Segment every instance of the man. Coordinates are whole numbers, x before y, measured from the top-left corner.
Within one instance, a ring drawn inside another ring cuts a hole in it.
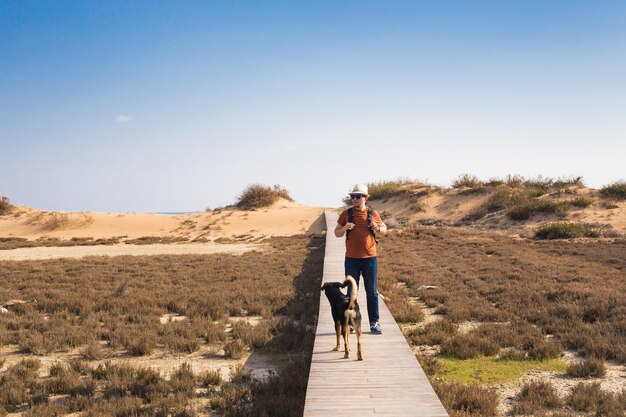
[[[345,274],[354,277],[359,286],[361,273],[362,274],[365,286],[367,302],[367,307],[370,324],[370,329],[373,334],[383,334],[379,321],[379,313],[377,283],[377,263],[376,236],[384,235],[387,229],[378,212],[367,207],[366,202],[369,196],[367,186],[362,184],[356,184],[350,194],[352,207],[343,211],[340,216],[334,232],[336,237],[346,237]],[[371,221],[367,222],[369,217]]]

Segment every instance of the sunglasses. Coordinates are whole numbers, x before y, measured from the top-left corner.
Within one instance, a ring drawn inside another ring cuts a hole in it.
[[[362,195],[360,194],[350,194],[350,198],[353,199],[361,199]]]

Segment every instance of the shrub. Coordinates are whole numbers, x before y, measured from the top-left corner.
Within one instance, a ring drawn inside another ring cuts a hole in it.
[[[605,186],[600,189],[600,193],[603,197],[615,199],[622,200],[626,199],[626,181],[618,181],[616,182]]]
[[[393,316],[397,322],[410,323],[417,323],[423,320],[424,314],[419,305],[411,303],[408,297],[399,294],[394,297],[394,303],[389,308]]]
[[[156,339],[154,335],[147,333],[145,334],[135,333],[126,338],[124,345],[127,349],[130,354],[134,356],[140,356],[149,355],[153,351],[156,346]]]
[[[569,365],[566,371],[568,375],[575,377],[603,377],[606,373],[606,368],[603,361],[593,358],[585,358],[585,359],[575,362]]]
[[[445,356],[453,356],[462,359],[467,359],[476,357],[482,355],[489,356],[497,354],[499,350],[499,346],[491,340],[479,338],[473,335],[465,334],[459,334],[444,342],[441,346],[441,354]]]
[[[435,356],[428,355],[422,354],[417,354],[416,357],[421,367],[427,376],[432,376],[439,372],[443,370],[443,366],[439,362]]]
[[[67,393],[73,398],[78,397],[93,397],[95,393],[96,389],[96,382],[92,379],[85,379],[83,380],[79,379],[75,379],[73,385],[69,388]]]
[[[528,352],[528,357],[531,359],[542,360],[547,359],[556,358],[562,355],[563,351],[563,347],[557,342],[549,341],[542,338],[534,338],[527,340],[523,343],[522,348]]]
[[[553,186],[554,180],[550,178],[546,178],[539,176],[535,179],[522,180],[524,187],[528,188],[532,188],[541,190],[544,192],[549,189]]]
[[[214,370],[209,370],[202,372],[199,376],[199,380],[203,386],[208,387],[221,385],[223,381],[220,369],[219,368]]]
[[[457,330],[457,326],[445,320],[437,320],[426,325],[422,328],[415,329],[408,333],[408,338],[416,345],[439,345],[453,336]]]
[[[526,202],[516,206],[508,209],[506,213],[508,217],[514,220],[528,220],[531,216],[535,214],[536,204],[533,202]]]
[[[273,187],[267,186],[260,184],[252,184],[245,189],[238,198],[237,207],[238,207],[244,210],[252,210],[270,206],[276,202],[280,197],[289,201],[293,201],[287,190],[278,185],[274,185]]]
[[[600,387],[600,383],[587,384],[583,383],[580,383],[573,387],[568,398],[568,402],[575,411],[587,412],[592,411],[596,408],[602,394],[602,391]]]
[[[543,225],[537,228],[534,233],[534,237],[537,239],[545,239],[549,240],[554,239],[559,239],[583,237],[600,237],[600,232],[597,228],[589,225],[571,222],[551,222]]]
[[[173,391],[173,392],[181,394],[187,397],[193,397],[195,392],[195,387],[196,379],[191,367],[190,363],[182,363],[178,369],[171,375],[170,385]]]
[[[562,402],[556,390],[552,384],[548,382],[531,382],[523,385],[521,390],[517,397],[519,403],[514,405],[512,409],[512,414],[535,414],[543,408],[557,408],[561,406]]]
[[[235,339],[239,339],[246,345],[253,348],[258,348],[266,344],[271,338],[271,325],[267,322],[261,322],[256,325],[253,325],[245,321],[238,321],[232,324],[232,334]]]
[[[416,181],[405,179],[393,180],[381,181],[367,184],[368,188],[368,192],[370,195],[369,200],[375,200],[387,198],[399,195],[406,195],[411,193],[411,192],[407,185],[416,183]]]
[[[69,217],[67,213],[53,212],[48,214],[42,226],[47,230],[55,230],[61,228],[65,226],[69,223]]]
[[[475,189],[484,187],[484,183],[475,176],[470,174],[464,173],[466,174],[460,174],[458,178],[453,181],[452,186],[454,188],[471,188]]]
[[[105,357],[106,353],[98,343],[94,341],[87,345],[82,351],[82,358],[89,360],[99,360]]]
[[[622,390],[622,393],[614,395],[610,393],[603,392],[598,401],[596,405],[596,416],[609,417],[624,417],[624,410],[626,410],[626,390]]]
[[[593,199],[580,196],[568,201],[568,204],[575,207],[584,208],[589,206],[593,203]]]
[[[425,207],[423,203],[419,202],[415,202],[410,206],[410,210],[414,211],[415,212],[420,212],[425,211]]]
[[[245,352],[245,346],[240,340],[236,339],[224,345],[224,350],[226,358],[238,359],[242,358]]]
[[[10,213],[14,207],[10,202],[9,198],[5,196],[0,196],[0,215],[4,215]]]
[[[499,398],[497,393],[494,389],[488,388],[475,384],[468,385],[456,382],[451,383],[440,381],[433,381],[433,387],[441,400],[447,411],[451,413],[455,411],[470,413],[471,415],[492,416],[496,416],[499,402]]]
[[[525,220],[529,218],[533,215],[540,212],[561,214],[566,212],[568,207],[568,202],[562,201],[555,201],[545,200],[539,201],[533,200],[529,200],[523,202],[516,206],[509,208],[507,212],[508,217],[515,220]]]
[[[130,387],[130,390],[133,395],[140,397],[151,403],[167,394],[167,386],[163,378],[158,371],[148,368],[141,368],[138,369]]]
[[[552,188],[557,189],[561,189],[567,187],[579,186],[584,186],[583,177],[580,176],[576,177],[562,178],[558,178],[552,182]]]
[[[520,204],[527,203],[529,199],[529,195],[522,189],[515,188],[507,185],[503,185],[498,187],[495,193],[491,197],[487,206],[490,211],[498,210],[515,206]]]

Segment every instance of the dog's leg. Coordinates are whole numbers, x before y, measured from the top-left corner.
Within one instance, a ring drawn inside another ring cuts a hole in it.
[[[344,326],[344,335],[345,353],[344,357],[345,359],[349,358],[350,346],[349,336],[350,336],[349,322],[347,319]]]
[[[345,326],[343,326],[343,343],[346,349],[346,353],[343,356],[344,359],[348,359],[350,356],[350,328],[346,320]]]
[[[353,326],[355,329],[357,340],[357,359],[360,361],[364,360],[363,359],[362,353],[361,336],[361,326],[356,324],[357,323],[353,323]]]
[[[336,351],[340,351],[340,340],[341,326],[341,322],[339,321],[335,321],[336,339],[336,347],[332,350]]]

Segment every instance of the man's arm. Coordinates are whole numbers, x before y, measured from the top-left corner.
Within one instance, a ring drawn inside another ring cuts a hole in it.
[[[336,228],[335,226],[334,233],[337,238],[344,236],[347,230],[351,230],[354,226],[354,224],[349,222],[342,226],[341,224],[337,223]]]
[[[382,220],[382,219],[377,211],[375,211],[375,215],[370,226],[374,231],[382,236],[384,236],[387,230],[387,227]]]

